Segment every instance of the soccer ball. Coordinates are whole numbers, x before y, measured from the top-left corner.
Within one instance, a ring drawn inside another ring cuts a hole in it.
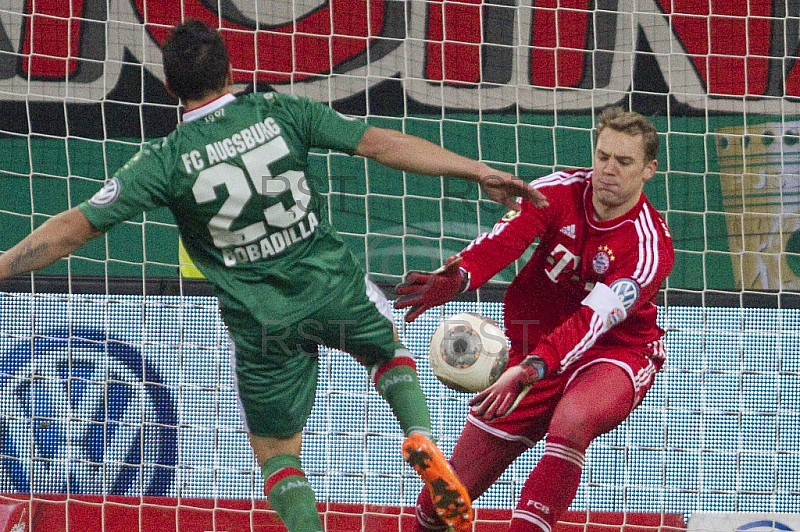
[[[454,315],[442,321],[435,330],[431,340],[429,352],[429,362],[435,376],[446,386],[456,391],[471,393],[482,391],[496,381],[505,369],[508,361],[508,344],[504,333],[494,321],[474,313],[465,312]]]

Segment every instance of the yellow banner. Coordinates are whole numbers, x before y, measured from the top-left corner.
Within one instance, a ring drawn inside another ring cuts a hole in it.
[[[179,239],[179,263],[181,276],[185,278],[204,278],[203,274],[199,270],[193,263],[186,250],[182,242]]]

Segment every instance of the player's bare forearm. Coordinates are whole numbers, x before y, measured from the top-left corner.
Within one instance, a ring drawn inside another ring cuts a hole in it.
[[[0,281],[19,275],[44,268],[57,260],[70,254],[93,238],[99,236],[103,233],[94,228],[79,209],[74,208],[59,214],[47,221],[16,245],[0,256]]]
[[[459,155],[424,139],[393,130],[371,127],[365,132],[355,154],[370,158],[386,166],[404,171],[435,176],[447,175],[478,182],[485,176],[492,173],[492,169],[486,164]]]
[[[404,171],[435,176],[451,176],[479,183],[488,198],[516,210],[520,208],[516,198],[521,197],[528,200],[537,207],[545,207],[548,203],[546,197],[530,184],[508,173],[493,168],[481,162],[457,154],[424,139],[392,130],[372,127],[366,131],[354,153],[372,159],[386,166]]]

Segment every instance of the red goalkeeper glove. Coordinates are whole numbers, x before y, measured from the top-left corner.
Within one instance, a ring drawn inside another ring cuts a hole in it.
[[[448,302],[458,294],[466,289],[468,278],[460,268],[461,257],[454,256],[449,258],[442,267],[432,272],[411,271],[406,276],[404,282],[396,286],[396,292],[398,296],[394,304],[397,309],[410,308],[405,317],[405,322],[412,322],[428,309]]]
[[[529,356],[518,365],[507,369],[496,382],[470,400],[471,413],[477,417],[488,421],[508,415],[515,409],[528,392],[533,384],[544,376],[547,370],[545,362],[539,356]]]

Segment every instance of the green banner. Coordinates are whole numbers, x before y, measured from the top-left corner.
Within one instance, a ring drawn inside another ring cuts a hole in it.
[[[705,117],[654,117],[653,122],[662,133],[658,172],[645,189],[653,204],[664,214],[673,235],[677,257],[668,287],[686,289],[772,289],[796,287],[800,238],[791,208],[798,203],[797,170],[792,173],[787,154],[798,138],[796,131],[776,117],[764,117],[744,130],[740,114]],[[330,217],[374,277],[394,281],[407,269],[429,269],[487,229],[504,213],[499,205],[479,200],[477,186],[457,180],[406,175],[370,162],[366,166],[361,158],[320,154],[312,156],[311,171],[320,190],[329,194]],[[94,194],[104,179],[138,150],[138,143],[129,139],[93,140],[13,137],[0,139],[0,192],[5,202],[0,214],[0,248],[6,250],[46,219]],[[371,123],[416,134],[470,157],[491,161],[495,166],[531,179],[565,168],[592,165],[591,116],[583,115],[554,116],[538,115],[502,115],[450,114],[442,117],[374,118]],[[170,212],[163,209],[131,222],[111,230],[106,239],[98,239],[78,251],[69,271],[74,275],[147,276],[178,276],[178,238]],[[46,273],[67,273],[65,261],[49,267]],[[511,267],[498,278],[510,281]]]

